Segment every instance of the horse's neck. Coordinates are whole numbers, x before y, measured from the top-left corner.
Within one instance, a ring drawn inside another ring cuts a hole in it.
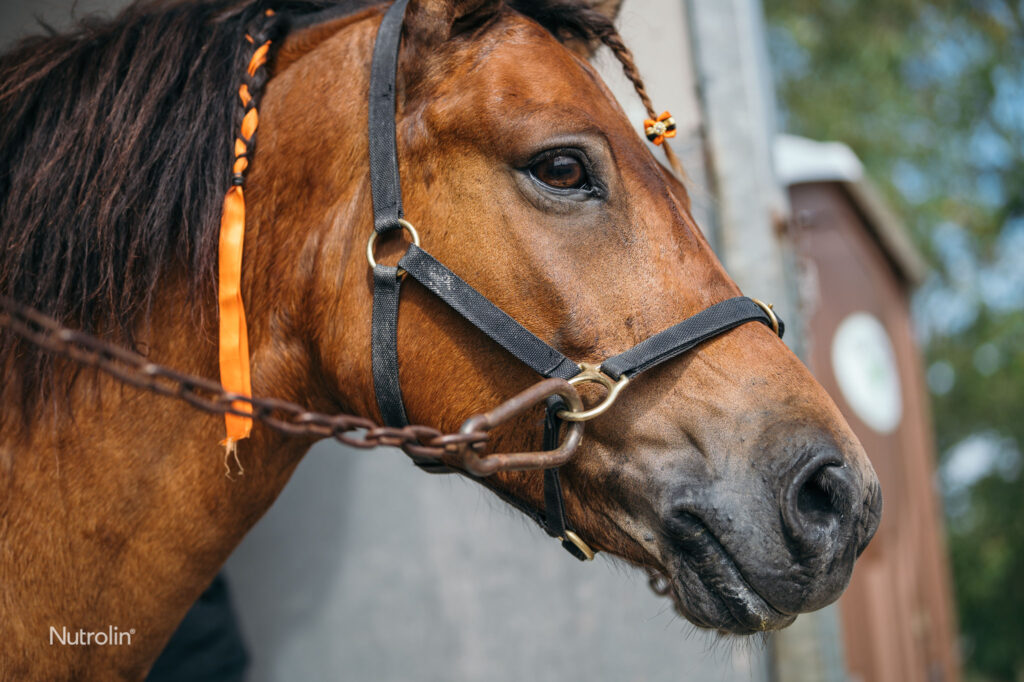
[[[189,606],[210,581],[239,540],[272,503],[309,443],[274,441],[260,429],[238,451],[245,475],[240,475],[233,459],[231,478],[226,473],[222,418],[199,413],[180,401],[145,393],[84,371],[75,382],[70,393],[71,411],[53,407],[34,423],[28,437],[0,436],[0,604],[0,638],[5,642],[0,665],[14,679],[116,679],[141,676]],[[214,377],[213,343],[196,343],[197,333],[179,306],[176,321],[153,328],[151,355],[155,360]],[[136,633],[130,647],[52,647],[49,627],[104,631],[110,626]],[[171,320],[173,307],[161,306],[154,318]]]
[[[222,418],[199,413],[185,403],[127,388],[110,378],[85,372],[73,383],[70,412],[59,408],[36,420],[27,440],[0,433],[0,641],[0,668],[13,679],[131,679],[141,677],[185,613],[245,533],[271,505],[311,441],[279,438],[259,427],[238,449],[243,476],[218,444],[225,432]],[[314,135],[304,133],[302,111],[336,111],[333,94],[307,88],[305,72],[322,67],[323,55],[274,77],[261,105],[260,151],[247,185],[248,212],[243,283],[250,334],[254,394],[294,400],[317,410],[345,409],[372,414],[372,384],[367,353],[352,352],[369,342],[368,322],[370,309],[361,246],[372,224],[365,170],[360,164],[334,164],[329,179],[316,185],[319,194],[307,195],[309,164],[327,149],[347,149],[364,134],[355,113],[364,104],[353,94],[350,117],[332,113],[331,125]],[[145,342],[154,361],[209,378],[217,378],[216,341],[199,333],[181,294],[188,285],[179,280],[164,283]],[[135,629],[131,647],[52,647],[49,638],[50,626],[72,630]],[[329,330],[335,342],[310,353],[308,329]],[[359,50],[336,58],[352,60]]]

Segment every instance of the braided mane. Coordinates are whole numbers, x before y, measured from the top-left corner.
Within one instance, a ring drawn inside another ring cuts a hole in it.
[[[223,195],[232,182],[232,144],[244,113],[237,95],[243,76],[257,101],[266,78],[265,70],[247,78],[245,68],[257,46],[270,39],[276,47],[292,23],[330,7],[333,17],[371,5],[367,0],[227,0],[139,0],[110,21],[86,21],[70,32],[26,39],[0,58],[0,295],[33,307],[69,325],[133,346],[132,329],[149,311],[161,278],[176,264],[187,274],[193,311],[215,299],[218,230]],[[602,41],[614,51],[648,109],[652,111],[631,57],[608,19],[582,0],[508,0],[508,5],[539,22],[560,40]],[[24,406],[41,397],[52,360],[0,329],[0,369],[6,373],[4,392],[18,382]]]

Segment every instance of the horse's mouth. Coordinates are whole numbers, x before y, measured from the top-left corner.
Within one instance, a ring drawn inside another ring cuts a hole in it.
[[[781,612],[775,608],[750,585],[731,556],[700,519],[693,515],[685,513],[677,515],[670,533],[672,542],[681,552],[671,585],[676,611],[698,626],[738,634],[749,634],[782,628],[792,623],[795,617]]]

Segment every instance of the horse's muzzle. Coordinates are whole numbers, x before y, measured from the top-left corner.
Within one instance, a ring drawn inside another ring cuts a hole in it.
[[[802,436],[762,450],[742,471],[721,472],[699,486],[690,481],[676,491],[663,524],[673,559],[667,569],[677,580],[677,604],[688,618],[705,625],[735,632],[747,632],[784,626],[797,614],[816,610],[836,600],[848,584],[854,563],[876,531],[881,515],[881,497],[874,473],[858,470],[831,438],[805,432]]]

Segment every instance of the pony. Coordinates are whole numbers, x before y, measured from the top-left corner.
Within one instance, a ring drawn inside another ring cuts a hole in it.
[[[232,181],[233,141],[246,110],[237,100],[240,81],[258,102],[260,123],[247,154],[245,242],[241,276],[255,396],[275,396],[323,413],[344,411],[379,420],[371,366],[372,279],[362,246],[373,225],[368,169],[367,105],[372,47],[386,5],[355,1],[334,4],[312,0],[143,0],[110,21],[88,21],[71,33],[28,39],[0,60],[0,294],[94,336],[126,345],[154,361],[205,378],[217,375],[217,236],[223,195]],[[655,112],[613,22],[618,3],[575,0],[409,0],[395,85],[397,146],[407,218],[449,267],[543,340],[579,362],[599,363],[687,316],[739,294],[694,222],[684,185],[655,159],[587,59],[602,44],[613,50],[653,119]],[[109,376],[51,355],[6,331],[0,332],[0,490],[0,667],[7,679],[141,679],[184,614],[246,532],[273,502],[316,437],[288,437],[257,422],[235,452],[245,475],[224,475],[223,422],[182,402],[138,391]],[[560,469],[566,517],[590,546],[660,576],[678,611],[698,626],[738,634],[776,629],[837,599],[880,520],[879,484],[864,451],[822,387],[770,328],[747,323],[636,379],[606,414],[591,424],[575,456]],[[413,280],[403,287],[397,333],[401,383],[409,419],[447,431],[532,384],[537,377]],[[541,471],[508,471],[474,479],[523,510],[544,509]],[[98,631],[134,627],[131,646],[50,646],[50,626]],[[536,410],[496,428],[489,447],[503,451],[541,449]],[[405,243],[393,236],[378,244],[377,260],[393,262]],[[270,43],[266,63],[245,72],[263,44]]]

